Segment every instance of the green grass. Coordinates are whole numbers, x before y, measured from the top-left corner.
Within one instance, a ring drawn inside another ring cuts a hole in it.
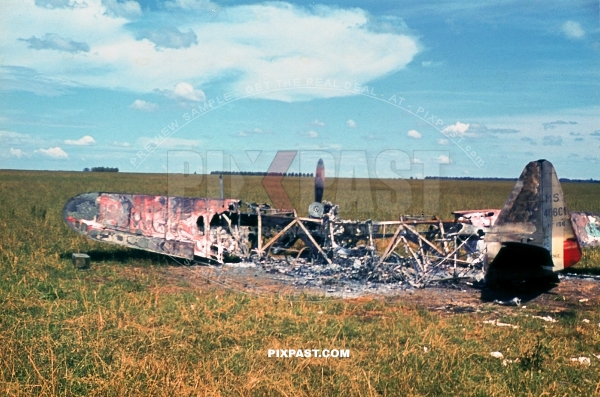
[[[74,233],[62,222],[61,209],[67,198],[85,191],[116,191],[166,195],[182,181],[168,181],[164,175],[0,171],[0,395],[87,395],[110,396],[135,395],[391,395],[470,395],[474,396],[545,395],[599,395],[600,361],[591,354],[600,354],[600,307],[582,306],[550,324],[531,317],[545,308],[514,309],[486,305],[481,313],[443,315],[406,304],[396,299],[366,299],[347,301],[306,297],[293,301],[264,296],[258,297],[217,288],[196,288],[168,277],[172,262],[162,256],[96,243]],[[357,181],[354,186],[346,180],[329,180],[325,198],[342,205],[342,217],[382,219],[402,213],[422,213],[437,206],[437,213],[447,219],[453,209],[500,208],[514,184],[507,182],[439,181],[440,202],[424,200],[423,181]],[[600,212],[597,185],[563,184],[570,209]],[[267,349],[350,349],[350,359],[297,358],[267,358]],[[242,182],[226,183],[226,193],[250,201],[268,201],[259,179],[246,177]],[[286,178],[284,185],[301,212],[312,196],[311,179]],[[69,261],[71,252],[90,252],[94,261],[91,270],[77,271]],[[201,184],[186,182],[186,194],[218,195],[214,178]],[[600,269],[600,250],[586,250],[579,268],[588,273]],[[396,204],[376,197],[385,193],[386,183],[396,191]],[[495,350],[518,362],[506,366],[489,354]],[[493,318],[518,326],[517,330],[482,323]],[[574,365],[570,357],[589,356],[591,366]],[[364,207],[356,199],[370,194],[372,205]]]

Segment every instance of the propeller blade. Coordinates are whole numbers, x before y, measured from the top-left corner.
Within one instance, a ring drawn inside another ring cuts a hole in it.
[[[324,191],[325,179],[325,174],[324,163],[322,159],[319,159],[316,170],[315,177],[315,202],[321,203],[322,201]]]

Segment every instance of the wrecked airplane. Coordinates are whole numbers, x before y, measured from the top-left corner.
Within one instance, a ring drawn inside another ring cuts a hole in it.
[[[237,199],[173,197],[114,193],[85,193],[72,198],[64,206],[63,215],[68,227],[95,240],[191,260],[201,260],[222,263],[233,260],[252,261],[295,277],[306,276],[308,263],[313,271],[336,280],[366,280],[384,283],[400,283],[420,287],[435,281],[470,277],[495,282],[552,277],[554,273],[577,263],[581,257],[581,246],[597,236],[589,224],[597,227],[600,218],[593,218],[568,211],[560,184],[552,164],[545,160],[532,161],[526,166],[503,208],[454,212],[455,220],[442,220],[434,216],[401,216],[398,220],[382,221],[361,221],[338,218],[338,205],[323,200],[325,175],[323,160],[319,160],[316,171],[314,201],[309,207],[308,216],[299,216],[295,210],[280,210],[265,204],[247,203]]]

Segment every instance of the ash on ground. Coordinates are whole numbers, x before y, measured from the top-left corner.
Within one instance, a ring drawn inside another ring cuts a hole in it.
[[[480,282],[484,276],[483,266],[481,262],[475,262],[470,266],[456,268],[450,264],[432,267],[424,271],[411,259],[395,257],[393,261],[388,261],[381,263],[376,255],[366,255],[355,257],[338,255],[329,263],[324,261],[310,260],[302,258],[291,261],[269,257],[250,262],[231,263],[224,266],[239,275],[245,273],[252,278],[266,277],[288,287],[299,290],[323,293],[329,296],[346,297],[356,297],[368,294],[387,295],[399,291],[403,291],[430,286],[448,285],[453,286],[460,281]]]

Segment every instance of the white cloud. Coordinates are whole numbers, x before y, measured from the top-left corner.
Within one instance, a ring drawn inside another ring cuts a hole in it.
[[[448,137],[453,138],[458,136],[462,137],[477,138],[492,137],[497,138],[501,135],[508,134],[516,134],[520,132],[519,129],[503,127],[489,127],[484,124],[476,123],[467,124],[465,123],[457,122],[453,125],[447,126],[440,131]],[[438,144],[444,144],[445,140],[438,140]]]
[[[469,124],[462,123],[457,121],[454,125],[450,125],[442,129],[442,134],[443,133],[452,137],[459,135],[461,136],[465,134],[469,127]]]
[[[449,157],[450,156],[443,155],[441,155],[435,158],[440,164],[449,164],[451,161]],[[415,164],[424,164],[424,160],[415,157],[415,158],[412,159],[412,163]]]
[[[119,2],[116,0],[102,0],[102,4],[106,7],[107,14],[113,16],[117,17],[134,18],[140,16],[142,12],[141,8],[139,3],[135,1],[129,1]]]
[[[556,121],[542,123],[544,130],[556,129],[558,127],[556,126],[573,125],[577,125],[578,123],[574,121],[573,121],[556,120]]]
[[[439,145],[443,145],[445,146],[450,144],[449,140],[447,139],[438,139],[437,142]]]
[[[37,6],[44,7],[52,9],[53,8],[64,8],[71,7],[75,4],[70,5],[71,1],[69,0],[35,0],[35,3]]]
[[[31,140],[30,136],[27,134],[23,134],[4,130],[0,130],[0,144],[5,145],[13,145],[25,143]]]
[[[579,23],[574,21],[569,20],[563,24],[561,28],[563,33],[569,38],[574,39],[579,39],[584,37],[585,33],[585,32]]]
[[[484,124],[478,123],[465,124],[458,122],[455,125],[447,127],[442,130],[447,136],[452,138],[457,136],[473,138],[496,137],[496,139],[499,135],[508,134],[516,134],[520,132],[518,129],[502,127],[489,127]]]
[[[155,43],[157,48],[170,48],[174,49],[183,48],[187,48],[193,45],[197,44],[197,37],[192,29],[188,29],[187,31],[183,32],[176,28],[172,27],[166,27],[155,30],[151,30],[142,35],[138,38],[146,38],[152,42]]]
[[[167,148],[197,147],[201,145],[201,141],[199,140],[188,139],[168,137],[163,140],[154,138],[147,137],[143,137],[138,139],[139,144],[143,147],[149,149],[156,147]]]
[[[420,139],[422,136],[422,134],[415,130],[409,130],[407,134],[408,137],[415,139]]]
[[[175,99],[179,100],[199,102],[204,101],[206,97],[203,91],[195,88],[190,84],[183,82],[179,82],[173,90],[168,92],[169,96]]]
[[[444,164],[449,164],[451,161],[449,157],[450,156],[443,155],[441,155],[437,157],[438,162]]]
[[[316,131],[312,130],[302,134],[305,136],[309,138],[318,138],[319,134]]]
[[[129,147],[132,145],[128,142],[123,142],[113,141],[112,146],[123,147]]]
[[[40,153],[48,157],[55,159],[67,159],[68,155],[64,150],[59,147],[53,147],[48,149],[39,148],[41,149],[35,151],[36,153]]]
[[[443,62],[441,61],[422,61],[420,65],[426,68],[438,67],[443,65]]]
[[[86,146],[95,145],[96,143],[95,139],[91,136],[87,135],[75,140],[65,140],[64,143],[68,145],[77,146]]]
[[[38,50],[43,50],[47,49],[68,52],[74,54],[80,52],[89,52],[90,48],[88,44],[83,42],[78,42],[65,38],[53,33],[49,33],[40,38],[33,36],[28,39],[18,39],[28,43],[28,48]]]
[[[219,6],[211,1],[205,0],[173,0],[165,3],[168,8],[179,8],[186,11],[193,10],[210,11],[215,12],[219,10]]]
[[[325,126],[325,123],[317,119],[316,119],[310,124],[321,127]]]
[[[273,133],[269,131],[265,131],[259,128],[255,128],[251,130],[243,130],[238,132],[234,134],[230,134],[231,136],[238,137],[246,137],[256,135],[262,135],[271,134]]]
[[[339,150],[343,147],[342,146],[341,144],[319,144],[314,147],[314,148],[309,146],[308,148],[307,146],[307,150]]]
[[[139,99],[136,99],[129,107],[129,108],[142,111],[150,112],[154,111],[158,109],[158,105],[154,103],[147,102],[143,100]]]
[[[356,122],[354,120],[350,119],[346,121],[346,123],[349,128],[356,128],[357,126]]]
[[[185,17],[172,19],[173,27],[185,37],[163,43],[159,49],[154,42],[140,36],[143,28],[156,23],[158,12],[150,10],[138,13],[138,3],[131,1],[123,3],[115,0],[78,0],[79,6],[54,5],[55,0],[48,0],[49,7],[37,7],[33,1],[9,0],[0,16],[2,31],[0,38],[4,66],[13,67],[8,73],[17,73],[17,68],[24,68],[62,88],[77,85],[113,89],[118,88],[143,93],[171,90],[182,81],[198,88],[214,81],[228,81],[230,93],[246,93],[246,87],[255,87],[257,83],[270,82],[273,89],[278,80],[298,79],[304,82],[309,78],[336,79],[338,84],[345,81],[362,84],[404,69],[421,49],[415,37],[398,32],[377,30],[369,13],[358,8],[344,8],[323,6],[305,7],[279,2],[224,7],[218,12],[207,12],[216,6],[208,1],[177,0],[170,3],[175,16],[187,9]],[[305,100],[315,98],[356,95],[352,90],[316,89],[264,90],[254,96],[286,101]],[[19,39],[30,40],[28,44],[50,46],[63,51],[36,51]],[[191,95],[193,101],[201,100],[204,95]],[[197,43],[193,44],[191,31],[197,38]],[[19,89],[33,89],[24,83]],[[155,26],[159,30],[166,26]]]
[[[10,150],[10,154],[15,157],[17,158],[21,158],[25,154],[22,150],[17,148],[17,149],[11,147]]]
[[[555,135],[552,135],[548,136],[544,136],[543,139],[542,144],[548,146],[561,146],[563,142],[563,140],[561,136]]]

